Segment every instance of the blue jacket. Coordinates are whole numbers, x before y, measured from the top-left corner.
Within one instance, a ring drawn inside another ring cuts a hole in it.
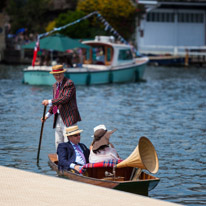
[[[58,146],[57,150],[58,158],[58,169],[61,170],[69,170],[70,168],[70,164],[73,163],[75,164],[76,156],[75,150],[74,149],[71,143],[69,141],[65,143],[60,143]],[[87,163],[89,163],[89,157],[90,151],[84,144],[80,143],[79,144],[83,152]]]

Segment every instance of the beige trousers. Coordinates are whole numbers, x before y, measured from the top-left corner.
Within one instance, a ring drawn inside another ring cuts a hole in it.
[[[58,144],[64,142],[68,142],[68,138],[65,136],[66,128],[67,128],[64,123],[61,117],[61,115],[58,115],[56,124],[55,133],[55,141],[56,151],[58,147]],[[71,126],[77,125],[75,124]]]

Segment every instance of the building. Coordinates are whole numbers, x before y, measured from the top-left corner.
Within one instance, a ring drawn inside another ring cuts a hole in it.
[[[146,54],[150,53],[155,54],[160,54],[185,55],[185,51],[206,51],[206,0],[198,0],[194,1],[190,0],[184,0],[180,1],[174,0],[167,1],[161,0],[158,1],[154,0],[146,1],[148,0],[139,0],[138,3],[144,5],[146,9],[146,13],[141,21],[136,34],[138,44],[137,46],[139,51]]]

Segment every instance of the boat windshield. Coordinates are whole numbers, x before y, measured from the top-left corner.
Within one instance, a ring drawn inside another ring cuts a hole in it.
[[[130,49],[121,49],[120,51],[119,49],[118,61],[126,61],[134,59],[133,58],[132,53]]]

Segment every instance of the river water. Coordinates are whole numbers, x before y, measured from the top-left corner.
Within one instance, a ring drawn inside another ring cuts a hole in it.
[[[149,193],[149,196],[154,198],[186,205],[206,205],[206,69],[193,67],[189,68],[179,67],[156,67],[148,66],[144,76],[145,82],[114,85],[88,86],[77,86],[77,99],[82,121],[78,124],[80,128],[84,130],[81,137],[82,142],[89,146],[92,140],[93,127],[99,124],[105,124],[109,130],[115,128],[119,129],[111,136],[111,141],[115,146],[120,156],[124,159],[129,156],[138,143],[139,138],[142,136],[148,137],[154,145],[158,155],[160,168],[156,176],[161,179],[157,187]],[[23,75],[22,70],[25,66],[18,66],[0,65],[0,165],[16,168],[37,173],[56,176],[56,172],[52,171],[48,164],[48,153],[55,153],[54,136],[54,131],[52,127],[53,118],[51,118],[45,123],[41,148],[39,165],[36,162],[41,126],[40,119],[43,113],[43,107],[40,101],[52,98],[52,90],[50,86],[33,86],[21,84]]]

